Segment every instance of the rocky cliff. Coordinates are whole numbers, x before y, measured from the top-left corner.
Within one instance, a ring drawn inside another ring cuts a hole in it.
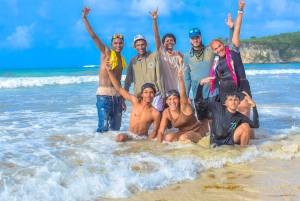
[[[246,43],[242,43],[240,47],[240,50],[242,58],[244,63],[273,63],[294,62],[300,62],[300,50],[298,49],[291,48],[287,48],[285,52],[284,53],[289,55],[289,57],[287,58],[283,58],[280,53],[279,50],[272,50],[272,49],[268,47],[263,45],[250,43]]]

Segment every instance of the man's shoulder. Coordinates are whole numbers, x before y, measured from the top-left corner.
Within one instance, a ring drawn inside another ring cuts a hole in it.
[[[210,46],[208,45],[206,46],[204,46],[204,51],[207,52],[212,52],[213,54],[213,52]]]
[[[145,57],[154,57],[159,55],[159,53],[157,51],[153,52],[152,51],[148,51]]]

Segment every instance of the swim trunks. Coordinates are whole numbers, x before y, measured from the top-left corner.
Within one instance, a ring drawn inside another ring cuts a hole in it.
[[[107,87],[99,86],[97,90],[96,95],[102,95],[113,96],[117,96],[117,97],[121,96],[119,92],[113,87]]]
[[[125,132],[129,140],[147,140],[148,136],[145,135],[141,136],[134,133],[130,131],[127,131]]]

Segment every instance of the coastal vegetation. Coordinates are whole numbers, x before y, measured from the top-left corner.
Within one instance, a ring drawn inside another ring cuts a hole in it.
[[[288,33],[284,33],[276,35],[268,36],[260,38],[257,38],[253,35],[250,39],[242,40],[241,41],[246,47],[251,46],[260,46],[264,49],[270,49],[273,51],[278,51],[280,59],[284,62],[288,62],[292,59],[296,57],[300,57],[300,31],[298,32]],[[258,57],[254,59],[267,62],[270,62],[270,53],[265,53],[267,54],[259,54],[255,56]]]

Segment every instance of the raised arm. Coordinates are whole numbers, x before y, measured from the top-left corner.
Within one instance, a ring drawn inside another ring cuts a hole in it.
[[[124,89],[127,91],[129,91],[129,89],[133,81],[133,70],[132,63],[130,60],[130,63],[127,69],[127,72],[126,77],[124,83]]]
[[[191,86],[191,78],[190,74],[191,72],[190,67],[188,63],[188,59],[186,57],[188,56],[184,56],[184,66],[186,67],[186,71],[184,75],[185,88],[186,94],[187,92],[187,97],[189,97],[189,94]]]
[[[242,21],[243,11],[245,6],[245,2],[242,1],[244,0],[238,0],[239,5],[237,18],[236,21],[235,29],[233,35],[232,41],[235,46],[238,47],[240,46],[240,32]]]
[[[89,34],[93,40],[98,49],[100,50],[102,54],[108,55],[110,54],[110,50],[109,49],[101,40],[95,33],[92,28],[89,22],[88,21],[87,16],[91,10],[89,7],[84,6],[84,8],[82,8],[82,18],[84,22],[86,28]]]
[[[134,105],[134,103],[139,101],[137,97],[129,93],[124,89],[122,88],[120,83],[115,77],[111,70],[111,64],[109,62],[109,57],[106,57],[106,66],[105,66],[108,73],[110,79],[114,87],[125,99],[131,101]]]
[[[159,51],[159,48],[160,50],[162,43],[161,45],[161,41],[160,37],[157,23],[158,11],[158,6],[155,11],[151,12],[149,11],[150,14],[153,20],[153,29],[155,38],[155,42],[157,51]]]
[[[193,112],[191,107],[190,106],[186,92],[184,80],[184,76],[186,68],[185,69],[182,65],[179,69],[178,67],[178,79],[179,83],[180,97],[180,104],[181,110],[188,113]],[[191,111],[186,111],[189,110]]]
[[[231,43],[232,41],[234,29],[234,21],[231,14],[229,12],[228,17],[229,18],[225,20],[225,22],[227,25],[229,29],[229,32],[228,39],[227,43]]]
[[[245,91],[241,92],[245,94],[245,99],[250,105],[253,110],[252,111],[253,115],[252,120],[253,121],[249,122],[250,127],[253,128],[259,128],[259,119],[258,112],[256,106],[256,104],[250,96]]]

